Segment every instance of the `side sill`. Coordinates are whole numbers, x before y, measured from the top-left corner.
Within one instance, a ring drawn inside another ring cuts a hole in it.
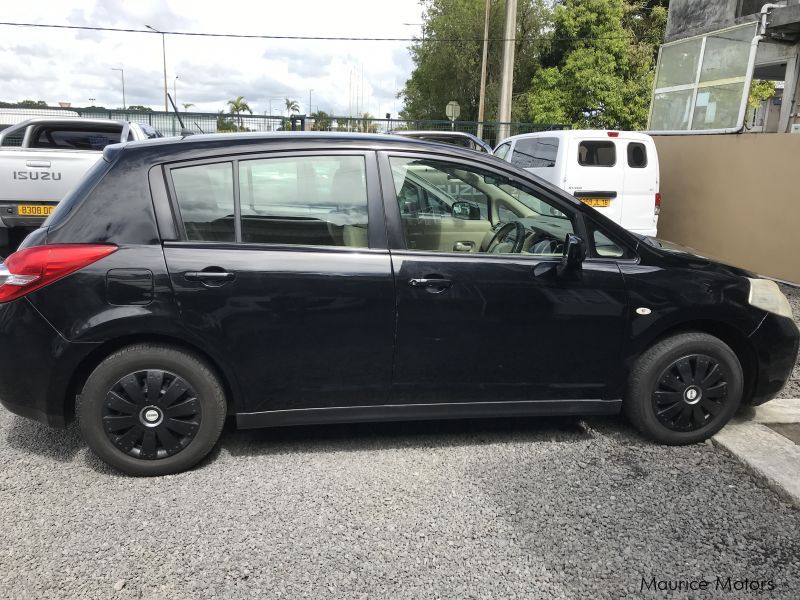
[[[498,417],[586,415],[601,415],[618,414],[623,401],[619,399],[610,400],[588,399],[584,400],[547,400],[504,402],[481,402],[391,405],[315,408],[242,413],[236,415],[237,428],[243,429],[299,425],[347,423],[452,419]]]

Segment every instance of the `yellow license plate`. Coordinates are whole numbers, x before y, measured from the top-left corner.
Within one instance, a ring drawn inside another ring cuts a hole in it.
[[[56,206],[45,205],[19,205],[17,208],[17,214],[20,216],[29,216],[48,217],[54,210]]]
[[[589,206],[597,208],[600,207],[610,207],[610,198],[580,198],[581,202]]]

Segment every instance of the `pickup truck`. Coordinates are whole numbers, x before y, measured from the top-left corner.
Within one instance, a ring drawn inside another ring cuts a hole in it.
[[[149,125],[101,119],[65,118],[33,118],[8,128],[0,132],[0,246],[15,246],[29,229],[38,227],[65,195],[101,157],[105,146],[113,143],[162,137],[158,131]]]

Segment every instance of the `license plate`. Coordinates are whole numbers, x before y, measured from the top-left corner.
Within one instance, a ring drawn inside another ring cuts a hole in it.
[[[581,202],[591,207],[599,208],[600,207],[610,207],[610,198],[580,198]]]
[[[18,205],[17,210],[17,214],[20,216],[29,216],[46,217],[50,215],[55,208],[55,206],[45,205]]]

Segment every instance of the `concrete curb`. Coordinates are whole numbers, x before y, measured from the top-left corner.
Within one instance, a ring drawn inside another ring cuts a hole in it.
[[[787,438],[767,427],[763,423],[800,423],[800,399],[782,399],[770,401],[767,405],[757,407],[747,416],[748,420],[738,420],[730,423],[712,438],[713,444],[724,449],[742,463],[751,473],[784,498],[800,509],[800,447]]]

